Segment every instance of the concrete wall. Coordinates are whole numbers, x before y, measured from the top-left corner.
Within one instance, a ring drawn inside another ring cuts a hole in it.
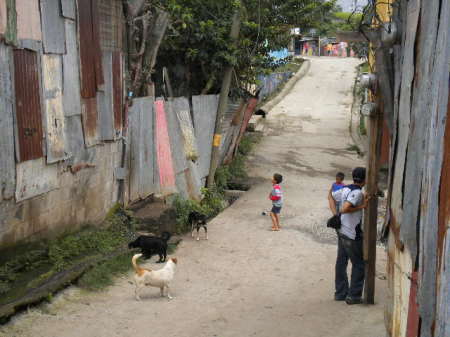
[[[95,156],[91,163],[92,167],[86,167],[73,174],[64,164],[57,164],[57,170],[59,187],[47,193],[17,203],[13,200],[3,201],[0,205],[0,247],[8,246],[25,239],[38,239],[44,237],[50,237],[61,233],[67,230],[74,230],[86,223],[96,224],[102,221],[109,210],[116,203],[118,189],[117,182],[114,178],[114,168],[119,166],[121,156],[119,143],[107,143],[95,148]],[[35,176],[35,180],[39,180],[40,176]]]

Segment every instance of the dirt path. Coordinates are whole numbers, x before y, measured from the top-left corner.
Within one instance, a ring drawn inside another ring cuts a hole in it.
[[[351,88],[357,63],[354,59],[321,58],[313,59],[310,72],[272,112],[267,121],[267,134],[251,159],[251,174],[267,178],[210,223],[210,241],[195,242],[186,236],[176,254],[179,259],[179,267],[173,287],[173,301],[158,297],[158,290],[154,288],[145,290],[142,303],[133,298],[133,285],[129,283],[131,275],[117,280],[117,284],[101,293],[83,293],[73,287],[59,295],[52,304],[32,310],[15,318],[12,323],[0,330],[5,336],[88,337],[114,336],[221,337],[229,336],[296,337],[384,337],[383,308],[385,281],[377,279],[376,306],[347,306],[344,302],[333,302],[334,265],[336,250],[334,234],[324,228],[324,221],[328,216],[326,193],[337,170],[342,170],[348,174],[353,166],[361,163],[354,153],[347,151],[349,140],[347,119],[351,102]],[[276,170],[284,175],[285,205],[282,219],[283,231],[270,232],[270,219],[261,215],[262,210],[270,208],[267,197],[270,187],[269,179]],[[378,269],[384,273],[384,254],[380,249]]]

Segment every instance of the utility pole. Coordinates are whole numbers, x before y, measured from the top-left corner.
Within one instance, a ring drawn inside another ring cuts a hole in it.
[[[210,187],[214,185],[214,181],[215,173],[219,163],[221,139],[222,135],[222,122],[223,116],[227,109],[228,105],[228,99],[233,69],[232,65],[226,67],[224,74],[219,100],[217,114],[215,124],[215,129],[212,148],[210,167],[209,173],[207,181],[207,186]],[[230,37],[234,45],[236,45],[239,36],[240,26],[241,3],[239,0],[237,7],[233,16]]]

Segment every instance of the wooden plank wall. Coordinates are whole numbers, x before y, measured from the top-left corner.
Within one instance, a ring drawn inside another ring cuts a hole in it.
[[[401,317],[408,322],[407,336],[436,337],[447,337],[450,321],[441,318],[449,313],[448,304],[449,285],[447,272],[442,266],[447,265],[450,255],[445,253],[448,248],[446,225],[440,225],[439,217],[443,207],[441,194],[443,181],[441,179],[450,168],[444,161],[443,155],[446,151],[445,135],[446,121],[450,118],[448,108],[449,89],[450,25],[450,1],[400,0],[398,4],[398,15],[403,17],[398,20],[402,33],[401,43],[394,47],[392,57],[395,69],[393,93],[394,109],[393,128],[394,132],[390,158],[390,186],[391,193],[389,203],[391,233],[394,237],[399,250],[405,252],[391,257],[390,264],[400,266],[400,272],[406,274],[417,273],[417,298],[413,301],[401,294],[398,286],[390,289],[394,298],[399,298],[388,311],[392,318],[392,313],[399,312],[401,303],[417,303],[419,311],[409,310],[408,317]],[[409,254],[413,270],[408,270],[407,264],[399,258],[403,254]],[[387,323],[392,337],[400,337],[396,325]]]

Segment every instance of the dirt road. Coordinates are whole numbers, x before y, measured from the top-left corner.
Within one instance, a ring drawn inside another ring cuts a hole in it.
[[[349,152],[348,118],[351,101],[351,88],[354,78],[357,61],[353,59],[314,58],[309,73],[271,113],[267,121],[266,135],[251,158],[249,167],[252,175],[265,179],[209,224],[210,240],[197,242],[188,237],[182,242],[176,254],[179,260],[179,267],[173,287],[174,300],[170,301],[159,297],[159,290],[154,288],[143,291],[143,302],[137,302],[133,295],[134,286],[129,283],[132,274],[117,280],[115,285],[100,293],[84,293],[73,287],[59,295],[52,304],[32,310],[15,318],[9,325],[0,329],[5,336],[90,337],[132,336],[201,337],[243,337],[247,336],[278,337],[381,337],[385,336],[383,309],[385,281],[377,279],[376,306],[350,305],[333,301],[334,263],[336,255],[335,234],[323,227],[328,214],[326,194],[337,170],[342,170],[349,176],[352,167],[363,163],[353,152]],[[275,171],[284,174],[285,205],[282,214],[282,232],[270,232],[270,217],[260,215],[262,211],[270,207],[267,195],[271,187],[269,178]],[[380,249],[378,270],[384,274],[384,253]]]

